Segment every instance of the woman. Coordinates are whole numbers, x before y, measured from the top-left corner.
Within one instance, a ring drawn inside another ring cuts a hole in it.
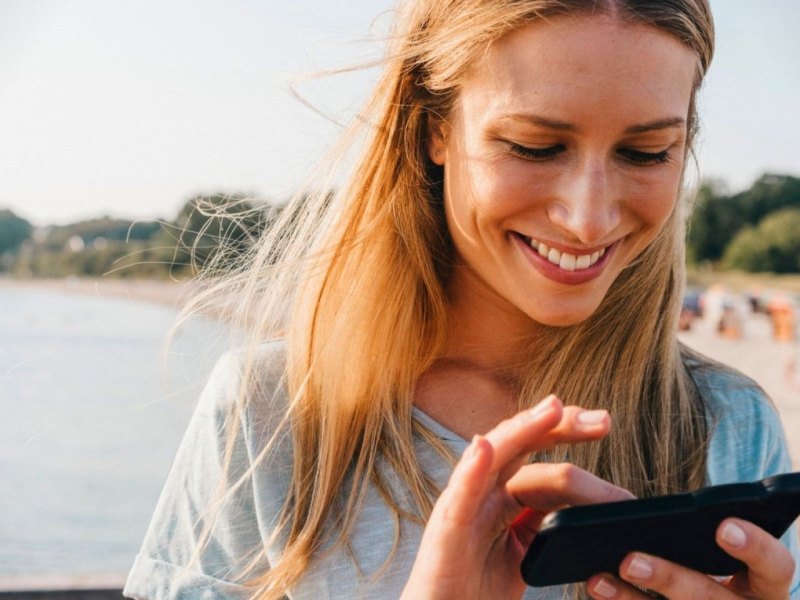
[[[526,589],[518,573],[522,555],[543,515],[556,507],[675,492],[717,483],[758,479],[790,468],[781,429],[772,407],[753,383],[682,349],[675,335],[682,293],[685,205],[678,198],[696,127],[695,96],[712,56],[713,26],[706,0],[517,0],[411,0],[398,16],[384,75],[360,121],[367,137],[345,188],[332,198],[321,196],[290,208],[237,277],[213,288],[197,303],[223,301],[252,342],[222,360],[202,397],[125,590],[130,597],[377,598],[562,598],[563,589]],[[719,544],[748,568],[722,583],[652,556],[627,556],[618,574],[599,574],[571,591],[575,597],[642,598],[645,588],[673,598],[789,598],[797,533],[780,542],[748,523],[729,518],[718,530]]]

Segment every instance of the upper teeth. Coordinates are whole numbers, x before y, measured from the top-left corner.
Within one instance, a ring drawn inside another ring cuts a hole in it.
[[[558,266],[562,269],[570,271],[586,269],[594,265],[605,252],[605,248],[590,254],[576,256],[550,247],[543,243],[531,238],[529,242],[532,248],[551,263]]]

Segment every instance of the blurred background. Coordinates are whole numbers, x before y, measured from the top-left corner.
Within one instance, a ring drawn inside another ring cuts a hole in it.
[[[371,68],[321,77],[322,73],[379,59],[393,8],[388,0],[349,0],[345,3],[254,1],[0,0],[0,411],[0,590],[120,586],[133,560],[204,377],[228,340],[212,320],[198,319],[177,331],[174,343],[162,356],[163,343],[196,269],[213,253],[221,231],[239,251],[250,242],[236,218],[248,212],[246,226],[260,231],[298,188],[360,104],[378,74]],[[783,417],[796,467],[800,458],[800,366],[797,319],[800,296],[800,127],[796,115],[800,86],[800,5],[794,0],[711,0],[717,22],[717,55],[700,98],[702,132],[691,183],[699,190],[689,234],[689,283],[680,328],[685,342],[750,374],[771,394]],[[210,217],[206,209],[228,204],[235,214]],[[202,249],[193,265],[188,250],[193,244]]]

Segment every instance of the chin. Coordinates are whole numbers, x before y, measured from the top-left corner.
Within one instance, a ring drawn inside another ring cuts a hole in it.
[[[578,307],[566,305],[566,306],[553,307],[553,310],[543,310],[539,309],[528,313],[528,316],[538,323],[546,326],[557,327],[569,327],[582,323],[591,317],[596,311],[600,304],[588,306],[584,306]]]
[[[574,315],[566,315],[557,317],[549,318],[536,319],[540,324],[552,327],[569,327],[577,325],[585,321],[589,317],[578,318]]]

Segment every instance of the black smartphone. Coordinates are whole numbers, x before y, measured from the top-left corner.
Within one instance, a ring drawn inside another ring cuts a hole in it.
[[[718,485],[688,493],[568,508],[554,512],[545,518],[521,565],[523,579],[529,586],[549,586],[583,581],[600,572],[617,573],[620,563],[630,551],[639,551],[658,556],[710,575],[722,576],[731,575],[743,568],[742,563],[729,555],[718,546],[715,539],[716,529],[725,518],[736,517],[752,522],[776,537],[780,537],[800,514],[800,472],[777,475],[757,482]]]

